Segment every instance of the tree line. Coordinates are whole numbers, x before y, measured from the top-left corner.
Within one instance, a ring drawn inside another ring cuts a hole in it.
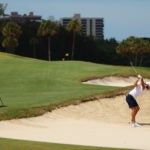
[[[31,57],[48,60],[81,60],[94,62],[101,63],[113,63],[119,64],[114,61],[115,59],[120,60],[120,56],[116,55],[115,49],[117,45],[117,41],[115,39],[105,40],[96,40],[92,37],[88,37],[81,34],[80,29],[80,25],[76,27],[78,29],[74,29],[74,25],[70,25],[76,22],[70,22],[66,29],[60,25],[58,26],[53,22],[49,20],[45,20],[41,23],[37,22],[30,22],[30,21],[23,23],[18,23],[6,21],[0,21],[1,29],[0,37],[1,47],[1,51],[5,51],[24,56]]]
[[[101,39],[97,40],[90,36],[86,36],[81,33],[81,24],[76,20],[70,21],[66,28],[59,24],[50,20],[44,20],[41,22],[32,21],[20,22],[13,22],[8,20],[4,20],[0,19],[0,51],[9,52],[19,55],[23,56],[30,57],[47,60],[77,60],[88,61],[97,63],[119,65],[129,65],[130,60],[137,66],[149,66],[150,64],[149,56],[150,56],[150,38],[140,38],[132,36],[120,42],[116,41],[115,38],[107,39]],[[0,5],[0,11],[2,7],[3,8],[0,15],[4,15],[4,11],[6,7]]]

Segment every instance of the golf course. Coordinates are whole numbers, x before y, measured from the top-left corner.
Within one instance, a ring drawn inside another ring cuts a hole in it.
[[[137,119],[142,126],[138,128],[132,128],[128,123],[130,120],[130,111],[125,100],[125,96],[133,87],[133,85],[137,77],[137,75],[131,66],[117,66],[78,61],[47,61],[24,57],[19,56],[6,53],[0,52],[0,84],[1,82],[0,95],[1,100],[0,109],[0,144],[2,149],[9,150],[14,150],[18,149],[25,150],[84,150],[94,150],[133,149],[150,149],[149,138],[150,140],[150,104],[149,99],[150,95],[150,91],[138,99],[141,110],[137,116]],[[136,71],[143,76],[146,81],[150,81],[150,67],[135,67]]]

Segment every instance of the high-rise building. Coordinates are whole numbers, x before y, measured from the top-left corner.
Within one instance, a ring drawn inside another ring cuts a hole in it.
[[[96,39],[104,39],[104,35],[103,31],[104,25],[104,19],[100,17],[96,18],[86,18],[88,17],[81,18],[80,14],[76,14],[71,18],[69,18],[65,17],[60,19],[61,26],[62,24],[65,28],[69,22],[73,19],[77,19],[81,24],[82,26],[82,30],[81,30],[83,34],[85,34],[87,36],[91,36],[95,38]]]

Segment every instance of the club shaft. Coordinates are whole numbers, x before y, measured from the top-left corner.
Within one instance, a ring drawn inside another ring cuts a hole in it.
[[[3,102],[0,96],[1,105],[2,104],[3,106]]]
[[[138,73],[133,65],[133,63],[131,61],[130,64],[135,73],[138,74]]]
[[[135,68],[132,66],[133,69],[136,74],[138,74]]]

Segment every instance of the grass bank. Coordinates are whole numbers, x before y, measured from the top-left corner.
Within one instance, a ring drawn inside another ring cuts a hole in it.
[[[1,85],[0,92],[0,96],[7,107],[0,107],[0,120],[10,119],[15,118],[27,117],[40,115],[55,108],[74,103],[79,103],[83,101],[92,100],[98,97],[102,97],[111,96],[125,90],[124,88],[121,89],[117,87],[104,86],[86,85],[80,82],[89,78],[96,78],[101,76],[112,75],[124,75],[126,76],[135,74],[131,67],[106,65],[92,63],[88,62],[76,61],[52,61],[52,62],[22,57],[5,53],[0,53],[0,81]],[[136,68],[140,73],[146,77],[150,77],[150,68]]]

